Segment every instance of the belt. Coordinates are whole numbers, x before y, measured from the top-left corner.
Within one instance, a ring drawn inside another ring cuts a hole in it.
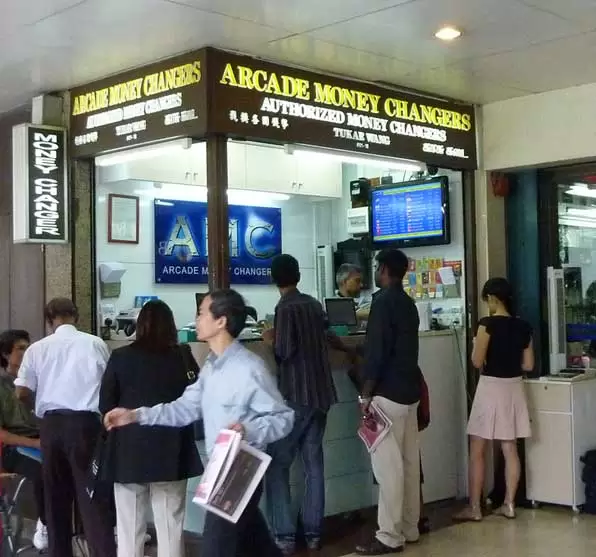
[[[97,412],[87,411],[79,411],[64,409],[59,410],[52,410],[45,412],[44,417],[55,416],[69,416],[76,417],[74,416],[83,417],[94,417],[99,418],[99,414]]]

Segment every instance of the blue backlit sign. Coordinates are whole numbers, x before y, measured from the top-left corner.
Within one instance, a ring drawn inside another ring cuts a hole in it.
[[[155,253],[155,282],[161,284],[203,284],[208,282],[207,203],[198,202],[156,199],[154,203]],[[271,284],[270,271],[272,257],[281,253],[281,209],[277,208],[238,206],[229,206],[229,226],[230,280],[232,284]]]

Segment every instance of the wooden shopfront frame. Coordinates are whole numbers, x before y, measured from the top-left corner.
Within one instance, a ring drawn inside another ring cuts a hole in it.
[[[282,65],[208,47],[98,81],[70,91],[70,154],[74,160],[73,187],[88,190],[90,236],[74,238],[74,252],[82,251],[92,259],[91,276],[78,278],[90,284],[95,308],[95,268],[94,191],[95,169],[92,159],[99,155],[184,137],[206,141],[207,161],[208,241],[209,257],[209,288],[229,287],[228,267],[229,263],[227,213],[227,142],[229,138],[279,144],[298,144],[363,154],[414,160],[438,167],[463,171],[466,267],[469,289],[467,300],[468,323],[476,314],[475,280],[469,280],[476,276],[474,223],[474,171],[477,167],[476,124],[474,107],[460,102]]]

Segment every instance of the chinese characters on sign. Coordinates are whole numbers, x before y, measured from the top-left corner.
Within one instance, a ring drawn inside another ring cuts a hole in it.
[[[229,110],[229,120],[237,123],[240,122],[244,124],[251,124],[255,126],[271,127],[285,130],[289,127],[289,123],[286,118],[272,117],[265,115],[261,116],[257,114],[250,115],[245,112],[240,113],[236,110]]]
[[[74,157],[89,156],[116,149],[179,137],[203,138],[209,133],[256,140],[302,144],[421,161],[444,168],[477,169],[475,114],[474,106],[280,65],[211,48],[206,48],[101,81],[72,91],[71,127]]]

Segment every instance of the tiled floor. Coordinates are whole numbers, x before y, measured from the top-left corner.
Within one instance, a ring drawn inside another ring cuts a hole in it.
[[[547,557],[559,555],[565,557],[582,557],[593,554],[596,546],[596,517],[587,515],[575,516],[571,510],[548,508],[536,510],[520,510],[517,520],[509,520],[494,516],[489,517],[480,523],[457,524],[432,533],[418,544],[407,547],[404,554],[413,557],[459,557],[463,555],[478,557]]]
[[[513,521],[493,516],[487,518],[481,523],[447,525],[446,520],[452,509],[444,506],[432,508],[430,514],[433,522],[440,527],[421,539],[419,544],[408,546],[404,554],[413,557],[459,557],[466,555],[477,557],[546,557],[558,555],[565,557],[583,557],[594,554],[596,543],[596,516],[584,515],[575,516],[569,509],[549,508],[534,510],[520,510],[518,519]],[[350,551],[363,536],[371,531],[371,523],[356,522],[343,532],[331,532],[325,548],[317,557],[347,557],[353,555]],[[200,547],[191,541],[187,547],[187,557],[200,557]],[[155,556],[155,548],[148,548],[147,556]],[[38,554],[32,552],[23,554],[32,556]]]

